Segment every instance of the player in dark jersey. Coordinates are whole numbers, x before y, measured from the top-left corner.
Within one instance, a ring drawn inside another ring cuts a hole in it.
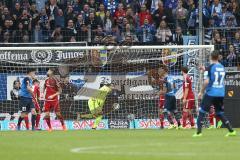
[[[210,111],[211,106],[213,105],[215,107],[216,117],[217,115],[230,132],[226,134],[227,138],[229,136],[236,136],[236,131],[234,131],[230,123],[224,114],[224,109],[223,102],[225,94],[225,87],[224,83],[225,75],[225,69],[223,65],[218,62],[218,55],[219,57],[218,51],[214,51],[211,56],[211,60],[212,64],[208,67],[205,69],[204,76],[204,81],[203,86],[200,93],[199,94],[199,98],[201,98],[202,98],[201,107],[200,108],[197,123],[197,133],[194,134],[193,137],[198,137],[202,136],[202,124],[205,114]],[[204,94],[203,98],[202,97],[203,93]]]
[[[35,77],[35,69],[31,68],[30,67],[27,71],[27,73],[26,77],[23,78],[21,85],[20,94],[19,92],[20,96],[19,108],[21,112],[21,114],[18,120],[17,127],[17,128],[19,131],[21,127],[21,123],[23,119],[27,117],[29,112],[33,113],[32,114],[31,118],[32,126],[32,130],[35,130],[35,128],[36,112],[34,104],[32,100],[33,96],[33,91],[32,84],[33,86],[32,82]]]
[[[181,128],[180,118],[181,118],[180,114],[178,112],[176,104],[176,99],[175,95],[177,91],[176,84],[174,79],[168,75],[168,69],[166,68],[164,68],[165,73],[164,74],[165,76],[163,84],[163,91],[165,94],[164,112],[165,116],[167,116],[167,118],[170,124],[169,129],[175,128],[177,129]],[[177,122],[177,126],[175,126],[173,120],[173,116],[174,116]]]

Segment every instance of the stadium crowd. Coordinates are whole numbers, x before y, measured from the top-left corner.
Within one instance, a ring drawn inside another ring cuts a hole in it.
[[[141,43],[148,44],[163,44],[172,43],[180,45],[183,44],[183,35],[198,35],[199,19],[198,0],[15,0],[11,1],[5,0],[0,0],[0,41],[3,43],[56,42],[72,42],[85,41],[97,44]],[[213,44],[221,51],[221,62],[227,67],[237,66],[240,58],[240,28],[236,28],[240,25],[240,0],[203,0],[203,26],[205,33],[205,42]]]

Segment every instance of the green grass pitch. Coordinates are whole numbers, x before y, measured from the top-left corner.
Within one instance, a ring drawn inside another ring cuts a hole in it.
[[[54,131],[50,133],[46,131],[33,132],[31,131],[22,131],[0,132],[0,159],[3,160],[160,160],[158,159],[167,160],[240,160],[240,131],[238,128],[238,136],[225,138],[224,136],[227,130],[223,129],[204,130],[204,137],[194,138],[191,137],[195,130],[166,130],[105,130],[65,131]]]

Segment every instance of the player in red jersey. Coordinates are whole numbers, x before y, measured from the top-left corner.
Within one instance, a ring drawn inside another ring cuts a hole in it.
[[[162,84],[163,79],[163,75],[162,73],[164,72],[160,71],[163,69],[160,67],[156,66],[156,68],[153,68],[148,71],[148,80],[150,85],[154,88],[156,88],[160,90],[159,93],[159,103],[158,101],[159,107],[159,115],[160,123],[162,130],[164,127],[164,106],[165,100],[164,96],[165,97],[163,93],[162,94],[163,86],[163,82]]]
[[[183,105],[183,110],[182,117],[183,123],[182,125],[184,129],[186,126],[186,124],[187,118],[190,122],[192,127],[196,126],[195,125],[194,118],[192,113],[192,109],[193,109],[195,105],[194,94],[192,90],[192,83],[191,78],[187,75],[188,71],[188,68],[186,67],[182,67],[181,69],[183,76],[183,101],[182,99]]]
[[[62,115],[61,115],[59,103],[59,95],[61,94],[62,90],[60,86],[59,82],[55,76],[54,71],[55,73],[55,70],[51,68],[50,68],[47,73],[48,78],[45,81],[44,88],[45,94],[45,98],[44,109],[45,115],[44,119],[45,119],[47,124],[49,128],[49,131],[52,131],[52,129],[50,121],[50,111],[54,111],[57,117],[60,121],[62,125],[64,131],[65,130],[67,129],[64,123],[64,120]]]
[[[40,94],[40,87],[39,89],[40,82],[36,79],[34,79],[33,82],[33,100],[36,112],[37,112],[35,127],[36,130],[40,130],[39,125],[41,114],[41,109],[39,104]]]

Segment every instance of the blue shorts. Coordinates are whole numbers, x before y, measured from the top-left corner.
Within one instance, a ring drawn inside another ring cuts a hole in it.
[[[20,111],[23,112],[29,112],[27,113],[31,112],[32,109],[35,108],[34,104],[32,100],[32,98],[22,97],[20,97],[19,108]]]
[[[164,106],[165,110],[170,111],[168,112],[173,112],[177,110],[176,103],[176,98],[173,94],[173,96],[167,95],[165,95],[165,102]]]
[[[223,102],[224,98],[225,97],[213,97],[206,94],[203,97],[201,104],[201,110],[205,112],[209,112],[212,105],[213,107],[214,105],[215,111],[216,112],[223,112],[224,110]]]

